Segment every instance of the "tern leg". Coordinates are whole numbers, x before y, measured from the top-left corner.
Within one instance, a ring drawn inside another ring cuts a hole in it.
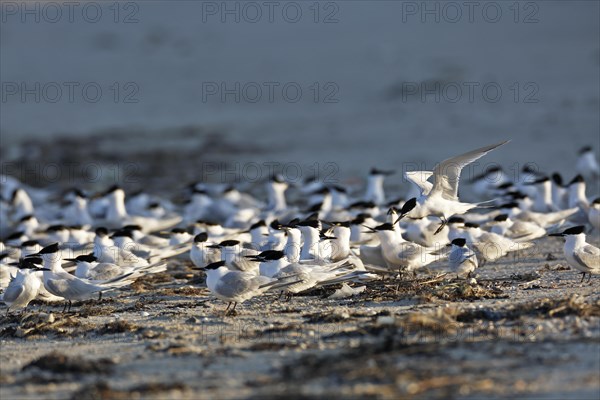
[[[441,223],[440,225],[434,233],[435,236],[437,234],[446,226],[447,222],[446,218],[444,216],[440,216]]]
[[[65,305],[64,305],[62,313],[66,313],[65,312],[67,308],[68,302],[65,302]]]
[[[592,274],[590,273],[588,273],[588,282],[587,280],[588,284],[591,280]]]
[[[72,302],[70,299],[68,302],[68,311],[70,314],[71,310]]]
[[[228,312],[230,307],[231,307],[232,302],[229,302],[227,307],[225,311],[227,313]]]
[[[99,302],[102,298],[102,293],[100,290],[98,300]]]
[[[224,315],[232,315],[235,311],[236,305],[237,307],[237,302],[233,302],[233,306],[228,312],[226,309],[226,314]],[[231,306],[231,303],[230,304]],[[229,309],[229,306],[228,307]]]
[[[581,283],[584,281],[586,273],[585,275],[585,272],[580,273],[582,274],[582,278],[580,282]]]

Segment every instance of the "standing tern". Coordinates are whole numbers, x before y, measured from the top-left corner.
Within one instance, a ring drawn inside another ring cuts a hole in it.
[[[271,289],[288,286],[294,282],[282,283],[267,277],[239,271],[232,271],[226,267],[224,260],[207,265],[204,269],[206,270],[206,283],[209,290],[214,296],[229,303],[225,313],[233,313],[237,304],[245,301],[262,294]],[[233,303],[233,309],[229,309]]]
[[[39,275],[42,271],[41,264],[39,270],[37,266],[43,262],[41,258],[30,257],[32,258],[22,259],[19,264],[19,268],[16,272],[16,274],[11,280],[2,297],[2,301],[8,306],[7,313],[12,309],[19,308],[26,308],[29,303],[37,297],[42,283]]]
[[[465,238],[457,238],[452,241],[450,245],[452,249],[448,257],[450,269],[459,277],[463,278],[466,277],[470,277],[472,272],[478,267],[478,262],[476,254],[472,250],[467,247]]]
[[[600,249],[586,242],[585,226],[576,226],[565,230],[561,233],[549,234],[553,236],[565,237],[565,242],[563,251],[568,264],[582,273],[582,283],[587,273],[590,281],[592,274],[600,274]]]

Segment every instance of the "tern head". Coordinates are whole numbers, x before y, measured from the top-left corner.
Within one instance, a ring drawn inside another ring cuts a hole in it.
[[[592,152],[592,147],[588,145],[583,147],[579,150],[579,155],[583,155],[589,152]]]
[[[123,229],[122,229],[115,231],[111,236],[111,238],[122,237],[127,237],[133,239],[133,235],[132,231]]]
[[[88,197],[87,196],[83,191],[78,188],[74,188],[73,187],[72,192],[76,197],[84,199]]]
[[[366,213],[359,213],[351,222],[351,224],[358,225],[360,225],[364,223],[366,219],[372,218],[372,216],[370,214]]]
[[[480,225],[475,223],[470,222],[466,222],[464,225],[465,228],[478,229],[480,228]]]
[[[59,247],[58,243],[54,243],[50,245],[43,248],[37,253],[31,254],[26,257],[27,258],[36,257],[40,257],[45,261],[60,261],[60,258],[57,259],[56,257],[59,251]]]
[[[308,194],[311,195],[325,195],[329,193],[330,193],[330,189],[328,187],[324,186],[324,187],[318,189]]]
[[[273,250],[267,250],[255,255],[245,256],[252,261],[261,262],[270,261],[274,261],[279,260],[285,256],[284,252],[283,251]]]
[[[211,226],[215,226],[219,225],[219,224],[213,221],[211,221],[199,219],[200,220],[196,220],[196,224],[200,225]]]
[[[417,203],[417,199],[414,197],[405,202],[400,211],[400,214],[398,218],[394,223],[394,224],[398,222],[411,211],[416,207]]]
[[[508,214],[499,214],[501,215],[497,215],[494,219],[495,222],[503,222],[508,220],[509,216]]]
[[[387,176],[392,175],[396,172],[395,171],[387,170],[381,170],[374,167],[372,169],[371,167],[370,174],[372,176]]]
[[[104,227],[99,227],[95,230],[95,234],[99,237],[104,237],[108,236],[108,230]]]
[[[199,195],[208,195],[208,192],[207,194],[206,190],[195,188],[192,189],[192,194],[194,195],[198,194]]]
[[[332,185],[330,188],[330,190],[335,191],[341,193],[347,193],[346,187],[345,189],[344,187],[337,185]]]
[[[337,221],[331,221],[327,223],[334,227],[344,227],[349,228],[350,226],[350,221],[343,221],[345,222]]]
[[[205,232],[201,232],[194,237],[194,243],[202,243],[207,241],[208,239],[208,234]]]
[[[522,169],[522,173],[527,174],[538,175],[539,172],[537,168],[534,168],[531,164],[527,163],[529,164],[525,164]]]
[[[288,183],[279,175],[277,174],[273,174],[270,180],[272,185],[276,187],[286,188],[288,187]]]
[[[259,220],[259,221],[255,223],[250,226],[249,231],[253,231],[252,230],[261,228],[266,227],[266,224],[264,220]]]
[[[237,240],[225,240],[216,245],[211,245],[207,247],[214,248],[228,248],[237,246],[241,243]]]
[[[455,224],[464,224],[465,222],[464,218],[457,216],[453,216],[448,219],[447,222],[448,225]]]
[[[388,209],[387,214],[388,215],[397,215],[399,211],[395,206],[392,206]],[[395,202],[394,204],[396,204]]]
[[[67,228],[65,225],[59,224],[55,224],[57,225],[52,225],[47,228],[46,231],[47,232],[57,232],[67,230]]]
[[[581,225],[579,226],[571,227],[560,233],[555,233],[548,235],[551,236],[556,236],[563,237],[572,235],[576,235],[583,234],[585,231],[585,226]]]
[[[459,247],[464,247],[466,244],[466,239],[464,238],[455,238],[451,243],[451,245]]]
[[[123,190],[122,189],[118,184],[117,186],[116,184],[111,186],[104,192],[104,195],[109,195],[119,190]]]
[[[597,207],[596,208],[600,206],[600,197],[599,197],[595,199],[594,199],[592,203],[591,203],[593,207]]]
[[[531,182],[525,183],[527,185],[536,185],[543,184],[550,181],[549,177],[543,176]]]
[[[24,236],[24,232],[22,231],[17,231],[13,233],[5,238],[4,241],[8,241],[17,240]]]
[[[30,240],[23,242],[21,245],[21,247],[31,247],[39,245],[39,242],[35,240]]]
[[[551,177],[554,184],[561,187],[563,186],[563,179],[560,173],[554,172]]]
[[[304,227],[309,227],[317,229],[319,229],[319,222],[318,220],[310,219],[305,219],[307,220],[299,221],[296,225],[296,226],[301,228]]]
[[[226,261],[219,261],[208,264],[204,268],[204,269],[209,270],[215,270],[221,267],[224,267],[226,263],[224,262]]]
[[[382,223],[384,224],[379,225],[374,228],[373,227],[374,231],[394,231],[393,225],[390,223]]]
[[[305,219],[308,220],[313,220],[318,221],[319,219],[319,214],[316,212],[315,212],[311,214]]]
[[[78,263],[84,262],[91,263],[92,263],[98,260],[97,259],[93,254],[89,254],[85,255],[81,255],[73,259],[64,259],[67,261],[72,261]]]
[[[19,269],[28,269],[44,271],[50,271],[50,269],[46,268],[42,268],[43,261],[42,258],[38,257],[29,257],[22,259],[17,263],[16,263]]]
[[[19,222],[24,222],[35,218],[34,215],[30,214],[28,214],[19,219]]]
[[[319,202],[310,206],[306,211],[307,212],[314,213],[322,210],[323,202]]]
[[[140,225],[137,225],[133,224],[131,225],[126,225],[122,227],[123,230],[136,231],[141,231],[142,229]]]
[[[333,229],[334,228],[328,228],[330,229],[325,229],[320,232],[320,239],[325,240],[333,240],[338,238],[331,236],[328,236],[332,233]]]
[[[349,208],[356,208],[371,209],[377,207],[375,203],[371,201],[358,201],[349,205]]]
[[[585,181],[582,175],[577,175],[570,181],[569,186],[575,184],[582,183],[586,182]]]
[[[270,228],[274,230],[282,230],[283,226],[284,225],[280,223],[278,219],[274,219],[269,225]]]
[[[58,252],[59,251],[59,247],[58,243],[54,243],[52,244],[47,246],[41,249],[36,255],[50,254],[54,254]]]

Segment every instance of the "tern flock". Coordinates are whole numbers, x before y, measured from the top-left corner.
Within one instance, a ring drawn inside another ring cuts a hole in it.
[[[431,171],[408,171],[403,175],[411,185],[405,198],[391,200],[385,197],[384,179],[394,173],[373,168],[368,177],[366,189],[359,193],[351,193],[348,187],[327,184],[313,178],[295,187],[299,195],[292,202],[285,194],[291,184],[276,174],[265,182],[267,202],[230,185],[200,182],[189,185],[185,190],[186,202],[180,204],[142,192],[127,197],[122,187],[114,186],[102,193],[90,195],[77,188],[62,192],[30,187],[11,176],[0,176],[2,200],[0,210],[0,287],[2,299],[9,311],[23,309],[35,299],[47,302],[63,301],[70,309],[73,301],[90,299],[112,291],[119,291],[126,296],[128,286],[140,277],[167,270],[169,259],[187,260],[206,273],[206,285],[213,296],[228,303],[226,312],[234,311],[236,304],[269,292],[289,296],[314,288],[342,283],[363,285],[382,276],[428,273],[431,263],[440,266],[454,279],[471,278],[477,269],[510,253],[532,247],[538,239],[548,236],[565,237],[564,257],[570,267],[588,276],[600,273],[600,249],[586,242],[586,232],[600,229],[600,198],[586,198],[586,182],[600,180],[600,168],[591,147],[582,148],[575,164],[574,178],[566,185],[558,173],[549,175],[524,167],[517,179],[511,179],[497,164],[467,181],[481,202],[459,201],[459,180],[464,167],[506,143],[502,142],[474,150],[441,162]]]

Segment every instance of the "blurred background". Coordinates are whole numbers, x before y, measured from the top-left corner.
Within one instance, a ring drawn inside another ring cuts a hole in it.
[[[158,190],[195,180],[250,180],[267,175],[271,167],[283,171],[291,181],[313,175],[331,182],[359,182],[371,166],[399,170],[432,168],[435,162],[470,149],[507,139],[513,141],[484,159],[470,174],[480,174],[488,163],[499,163],[515,174],[528,162],[547,172],[560,171],[571,180],[578,151],[585,144],[600,148],[600,54],[599,1],[454,2],[368,1],[225,2],[157,1],[113,2],[96,1],[73,4],[61,2],[3,2],[0,32],[2,96],[0,126],[3,172],[34,184],[71,183],[76,178],[84,178],[89,187],[117,182]]]

